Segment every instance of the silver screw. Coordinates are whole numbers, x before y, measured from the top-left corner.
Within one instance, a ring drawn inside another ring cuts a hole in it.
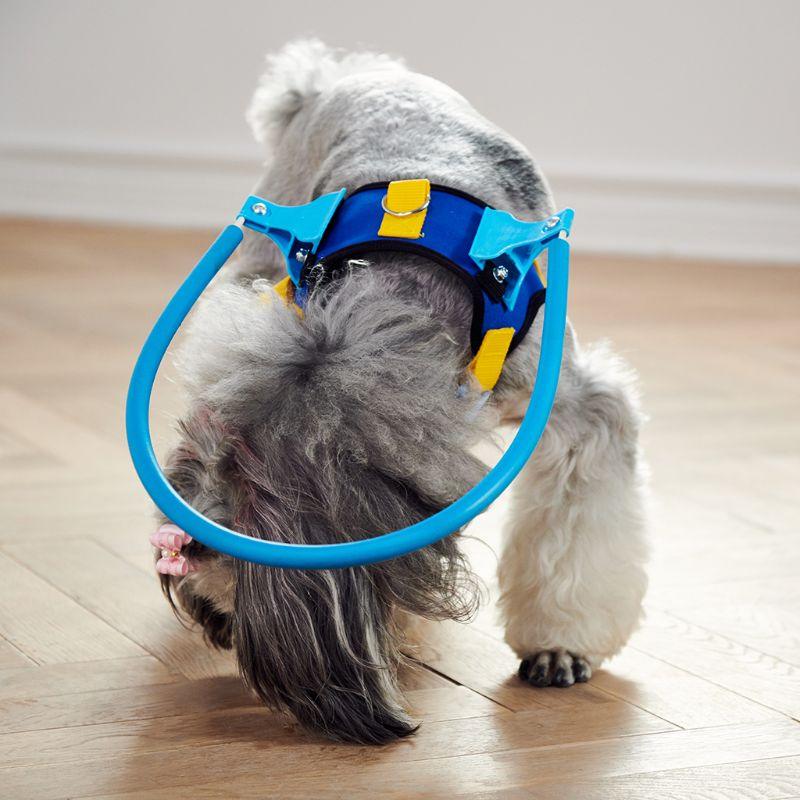
[[[494,279],[500,283],[505,282],[509,275],[509,271],[507,267],[502,265],[498,265],[493,268],[492,272]]]
[[[295,258],[300,264],[305,264],[308,258],[309,251],[303,249],[299,249],[295,254]]]
[[[267,215],[267,206],[263,203],[259,202],[252,205],[251,209],[255,214],[262,215]]]
[[[557,226],[560,222],[560,217],[556,216],[553,216],[546,220],[543,226],[544,230],[550,230]]]

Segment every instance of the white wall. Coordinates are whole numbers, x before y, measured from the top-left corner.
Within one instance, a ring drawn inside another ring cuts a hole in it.
[[[631,252],[666,252],[788,261],[800,259],[800,3],[796,0],[718,0],[523,2],[439,2],[432,0],[307,2],[178,0],[168,2],[4,0],[0,6],[0,212],[171,224],[217,225],[227,220],[255,179],[259,154],[242,119],[265,52],[298,35],[312,33],[340,46],[366,45],[404,55],[411,66],[451,83],[487,115],[525,142],[550,176],[561,203],[577,207],[575,244],[586,249]]]

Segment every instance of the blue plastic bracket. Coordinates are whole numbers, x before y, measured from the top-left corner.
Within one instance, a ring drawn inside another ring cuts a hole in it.
[[[486,208],[473,241],[469,255],[481,269],[500,267],[505,267],[503,301],[507,308],[513,309],[523,281],[538,255],[545,249],[550,241],[563,233],[569,236],[574,214],[572,209],[567,208],[543,221],[521,221],[508,212]]]
[[[248,196],[239,214],[246,227],[268,236],[280,249],[285,259],[288,274],[295,286],[299,286],[301,271],[308,255],[315,252],[335,212],[347,192],[344,188],[336,192],[325,194],[306,204],[297,206],[282,206],[256,196]]]

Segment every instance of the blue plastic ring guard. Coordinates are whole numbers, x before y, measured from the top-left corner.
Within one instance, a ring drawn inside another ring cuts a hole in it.
[[[208,284],[237,248],[243,237],[242,227],[230,224],[219,236],[176,292],[157,320],[143,347],[132,373],[126,405],[126,431],[131,458],[142,484],[156,505],[168,519],[208,547],[237,558],[275,567],[310,569],[343,568],[388,560],[429,545],[458,530],[489,506],[509,485],[530,458],[545,428],[554,400],[560,371],[566,320],[569,256],[569,245],[565,239],[557,236],[546,243],[549,252],[545,312],[539,361],[534,388],[524,417],[514,439],[498,462],[479,483],[452,504],[428,518],[405,528],[364,540],[321,545],[294,544],[258,539],[233,531],[206,518],[185,502],[166,479],[155,456],[150,435],[149,412],[153,383],[166,351],[185,318]]]

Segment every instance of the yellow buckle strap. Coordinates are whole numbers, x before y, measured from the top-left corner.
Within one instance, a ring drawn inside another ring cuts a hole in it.
[[[294,298],[293,285],[290,277],[288,275],[276,284],[274,284],[272,288],[287,305],[294,302]]]
[[[509,327],[497,329],[491,329],[487,331],[477,353],[471,362],[468,369],[478,381],[483,391],[491,391],[498,381],[515,332],[514,328]]]
[[[377,235],[381,236],[417,239],[423,236],[422,231],[430,198],[430,181],[426,179],[415,179],[411,180],[392,181],[388,186],[386,195],[382,202],[384,215]]]
[[[279,296],[286,305],[292,307],[301,318],[304,316],[303,311],[294,301],[294,286],[289,276],[287,276],[273,285],[272,292],[263,292],[259,294],[259,299],[265,303],[271,303],[273,296],[273,292]]]
[[[534,259],[533,265],[541,282],[543,287],[546,287],[546,280],[544,275],[543,275],[539,259]]]

